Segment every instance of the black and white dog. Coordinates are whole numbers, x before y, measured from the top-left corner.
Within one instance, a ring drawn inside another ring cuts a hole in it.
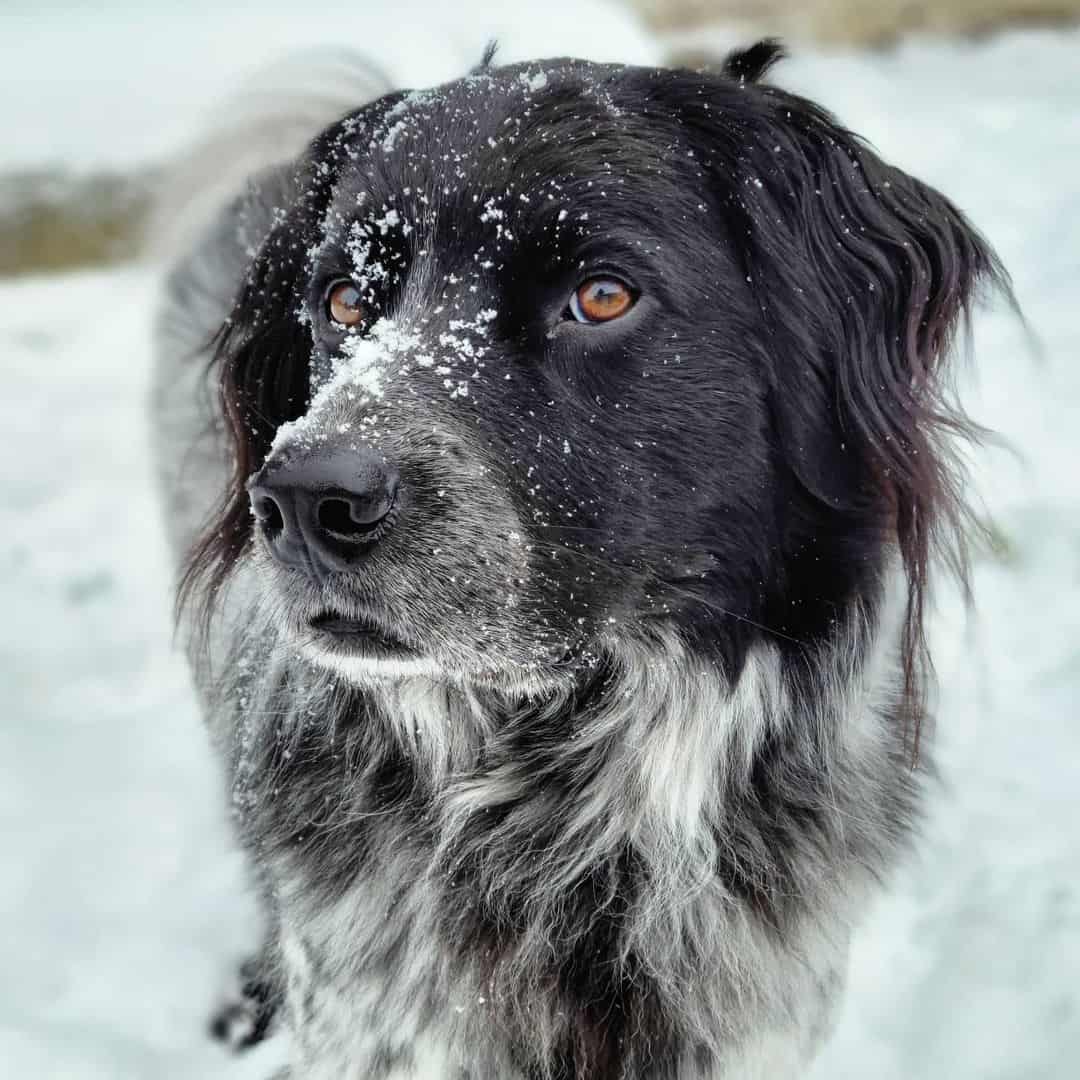
[[[936,191],[888,165],[817,106],[759,81],[780,51],[767,41],[731,57],[720,75],[562,61],[493,67],[429,91],[386,94],[327,127],[293,160],[268,169],[173,268],[159,328],[155,423],[173,540],[183,554],[180,603],[212,736],[228,765],[237,819],[266,896],[270,934],[250,985],[257,1039],[280,1000],[292,1034],[294,1078],[537,1080],[777,1078],[798,1075],[827,1032],[843,981],[850,926],[909,838],[920,800],[915,750],[927,708],[923,612],[930,558],[941,549],[962,569],[965,512],[953,439],[970,431],[947,391],[946,354],[980,283],[1008,287],[991,251],[956,208]]]

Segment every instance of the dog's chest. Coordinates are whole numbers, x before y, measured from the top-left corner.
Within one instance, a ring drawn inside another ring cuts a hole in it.
[[[574,1049],[551,1048],[556,1074],[601,1080],[653,1077],[659,1080],[779,1080],[796,1077],[827,1020],[838,986],[843,949],[819,951],[820,942],[806,943],[810,951],[799,965],[763,973],[785,983],[784,1000],[800,1003],[795,1024],[777,1024],[773,1009],[749,1004],[725,1017],[717,1007],[728,991],[723,978],[702,980],[695,996],[705,1008],[690,1005],[685,1021],[691,1029],[700,1024],[753,1031],[752,1040],[718,1054],[703,1054],[685,1034],[677,1037],[664,1019],[644,1008],[634,1010],[640,1029],[613,1054],[601,1046],[607,1028],[628,1012],[625,999],[604,1004],[601,1025],[596,1026],[597,1012],[585,1003],[577,1017],[560,1014],[572,1002],[532,984],[536,996],[521,1002],[536,1019],[537,1031],[523,1030],[513,1023],[457,948],[446,942],[441,918],[450,897],[418,879],[406,891],[392,890],[393,872],[364,878],[332,902],[321,896],[316,882],[279,877],[278,888],[284,899],[280,945],[296,1080],[525,1080],[515,1062],[544,1059],[539,1029],[559,1030],[558,1045],[598,1038],[596,1065],[587,1071],[575,1072]],[[657,1045],[655,1039],[667,1046],[657,1062],[629,1042]],[[589,953],[588,965],[603,969],[612,959]],[[754,962],[774,965],[777,959],[760,953]],[[653,1001],[664,1012],[674,1006]]]
[[[288,910],[282,912],[281,961],[286,977],[286,1002],[293,1039],[294,1075],[310,1080],[469,1080],[497,1076],[515,1080],[515,1074],[492,1039],[488,1002],[451,969],[428,922],[427,901],[413,895],[387,907],[387,895],[377,882],[366,882],[314,913],[310,909],[298,918]]]
[[[313,956],[316,946],[286,928],[281,939],[282,962],[287,976],[286,1002],[292,1031],[294,1072],[310,1080],[340,1080],[376,1078],[395,1080],[421,1075],[416,1067],[423,1062],[427,1074],[437,1078],[456,1074],[446,1046],[432,1037],[420,1020],[420,1002],[402,1008],[386,985],[371,978],[342,978],[327,969],[324,946]],[[350,950],[355,944],[341,942],[335,947]]]
[[[562,807],[540,816],[542,790],[514,805],[530,829],[519,844],[495,843],[496,813],[481,813],[473,853],[500,873],[480,873],[468,859],[451,860],[455,873],[438,871],[439,815],[414,792],[425,790],[406,761],[375,740],[353,747],[329,741],[322,727],[281,744],[280,729],[257,728],[237,777],[239,802],[249,835],[272,882],[281,920],[281,951],[298,1078],[518,1078],[513,1062],[546,1061],[560,1075],[619,1080],[634,1076],[689,1080],[792,1076],[829,1004],[844,944],[795,939],[779,950],[717,876],[696,876],[688,889],[680,864],[611,860],[581,860],[587,835],[566,849],[575,859],[573,887],[551,883],[566,867],[550,860],[571,820]],[[485,912],[493,887],[503,891],[524,880],[526,902],[502,905],[519,918],[546,899],[545,917],[499,926]],[[610,791],[605,773],[596,774],[595,791]]]

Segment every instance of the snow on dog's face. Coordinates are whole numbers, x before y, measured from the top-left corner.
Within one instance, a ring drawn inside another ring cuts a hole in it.
[[[254,560],[291,636],[313,657],[362,678],[424,669],[509,685],[558,679],[592,662],[624,636],[644,637],[663,624],[734,672],[756,635],[802,649],[829,634],[837,611],[881,572],[884,549],[899,542],[917,600],[935,516],[951,514],[949,462],[933,442],[942,411],[934,367],[977,276],[994,268],[977,235],[941,196],[881,162],[810,103],[753,82],[776,53],[759,45],[716,76],[558,61],[487,70],[431,91],[393,95],[355,113],[322,135],[299,164],[299,195],[261,246],[220,349],[225,404],[237,449],[237,482],[214,536],[195,558],[224,576],[237,560]]]

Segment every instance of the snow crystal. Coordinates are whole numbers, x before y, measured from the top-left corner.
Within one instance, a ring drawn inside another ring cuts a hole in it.
[[[528,92],[535,92],[545,88],[548,84],[547,74],[541,71],[534,74],[523,73],[519,76],[519,80],[524,86]]]
[[[380,235],[386,235],[390,229],[400,224],[400,219],[397,209],[390,208],[379,218],[372,223],[380,229]]]
[[[382,148],[384,152],[389,153],[393,151],[397,139],[402,132],[406,130],[406,122],[403,120],[397,120],[389,129],[386,133],[382,141]]]

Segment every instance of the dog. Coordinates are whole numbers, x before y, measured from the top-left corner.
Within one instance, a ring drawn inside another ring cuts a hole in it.
[[[564,59],[497,67],[491,54],[469,76],[431,90],[390,92],[345,111],[286,161],[270,164],[173,263],[157,327],[154,426],[168,526],[178,560],[180,617],[214,747],[226,765],[236,821],[267,904],[267,946],[247,968],[246,997],[218,1016],[218,1032],[250,1044],[285,1016],[295,1078],[578,1080],[740,1080],[800,1076],[828,1033],[842,990],[851,927],[916,830],[928,764],[930,672],[922,622],[933,566],[963,570],[970,526],[958,442],[976,432],[954,400],[949,356],[981,290],[1009,285],[989,245],[945,196],[887,163],[819,107],[764,80],[783,49],[767,40],[731,55],[720,71],[645,69]]]

